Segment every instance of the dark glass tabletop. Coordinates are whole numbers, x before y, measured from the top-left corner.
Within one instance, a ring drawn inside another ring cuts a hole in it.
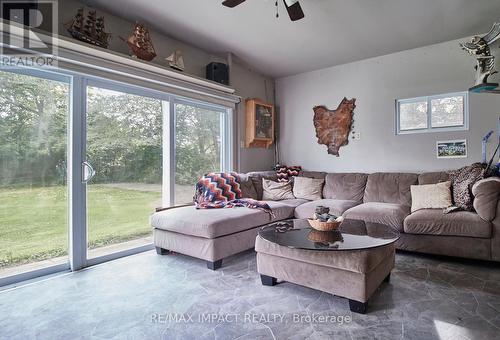
[[[269,241],[286,247],[300,249],[326,251],[360,250],[384,246],[395,242],[399,237],[399,232],[388,226],[383,224],[374,223],[351,219],[345,219],[341,224],[337,231],[318,231],[311,228],[307,219],[290,219],[269,224],[261,228],[259,232],[260,236]]]

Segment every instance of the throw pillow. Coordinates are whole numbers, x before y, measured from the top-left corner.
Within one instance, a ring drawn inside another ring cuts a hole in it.
[[[484,178],[485,169],[483,164],[479,163],[475,163],[471,165],[463,167],[457,170],[448,172],[451,182],[454,207],[447,209],[446,213],[457,210],[474,211],[473,204],[472,186],[478,181]]]
[[[292,192],[292,187],[290,182],[277,182],[263,178],[262,181],[263,190],[263,194],[262,199],[265,200],[279,201],[280,200],[293,199],[295,198]]]
[[[256,200],[258,200],[258,194],[254,186],[253,182],[249,176],[245,174],[238,174],[240,183],[240,186],[242,198],[250,198]]]
[[[277,177],[279,182],[287,182],[292,179],[290,178],[293,177],[298,176],[301,171],[301,166],[291,166],[281,165],[276,167],[276,171]]]
[[[318,179],[303,177],[294,177],[293,195],[297,198],[312,200],[317,200],[322,199],[322,192],[324,181],[324,179]]]
[[[412,202],[411,209],[412,213],[418,210],[423,209],[435,209],[440,208],[442,209],[450,207],[452,204],[451,191],[451,181],[434,184],[418,185],[412,185],[410,186]]]
[[[262,200],[263,192],[263,187],[262,183],[263,183],[262,179],[264,178],[268,180],[272,180],[275,181],[277,180],[275,171],[265,171],[263,172],[252,172],[248,173],[248,175],[253,184],[257,194],[257,200]]]

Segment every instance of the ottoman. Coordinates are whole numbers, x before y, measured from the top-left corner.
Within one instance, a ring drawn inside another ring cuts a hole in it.
[[[257,253],[257,267],[263,285],[275,285],[278,279],[319,290],[349,299],[349,304],[351,311],[359,313],[366,313],[368,300],[383,281],[389,281],[391,271],[395,264],[395,242],[399,235],[388,226],[354,220],[346,220],[340,230],[335,234],[329,235],[334,238],[333,242],[325,241],[320,239],[329,237],[321,232],[317,232],[307,227],[303,220],[288,220],[288,225],[293,227],[284,232],[275,230],[284,226],[280,223],[281,227],[275,223],[262,228],[256,238],[255,249]]]

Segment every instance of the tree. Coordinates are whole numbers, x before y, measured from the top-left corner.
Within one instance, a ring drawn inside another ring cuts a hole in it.
[[[87,93],[87,155],[97,172],[94,182],[140,182],[161,183],[162,165],[162,104],[161,100],[89,87]]]
[[[65,163],[66,157],[66,141],[67,121],[69,109],[69,84],[8,72],[0,72],[0,184],[5,185],[22,183],[31,185],[60,183],[64,181],[57,169],[58,164]]]
[[[66,175],[67,131],[69,113],[70,85],[62,82],[9,72],[0,72],[0,185],[48,185],[65,184]],[[86,156],[97,172],[94,183],[125,182],[162,183],[162,100],[92,87],[87,87]],[[193,185],[200,176],[210,171],[220,171],[221,127],[221,113],[177,103],[175,107],[175,136],[176,184]]]
[[[197,108],[196,107],[182,104],[176,104],[176,184],[187,185],[196,183],[197,179],[204,174],[209,172],[221,170],[220,166],[221,132],[221,113]]]

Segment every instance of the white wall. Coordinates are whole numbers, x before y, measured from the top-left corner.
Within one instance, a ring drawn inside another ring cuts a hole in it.
[[[256,72],[234,59],[230,77],[231,85],[236,90],[235,94],[244,97],[236,112],[238,128],[235,134],[238,141],[244,140],[244,104],[246,98],[259,98],[274,103],[274,81],[270,78]],[[158,56],[151,62],[165,66],[169,64],[163,59],[179,48],[183,53],[186,68],[185,73],[205,78],[205,66],[212,61],[226,62],[222,57],[216,56],[196,47],[155,31],[151,29],[150,33]],[[110,50],[121,53],[129,54],[128,46],[119,37],[127,38],[133,29],[134,23],[101,10],[97,8],[98,16],[105,16],[106,31],[113,33],[109,46]],[[271,169],[274,164],[274,154],[271,149],[249,149],[241,148],[241,143],[237,143],[237,153],[240,157],[238,171],[245,172],[256,170],[264,170]],[[78,8],[87,6],[78,1],[72,0],[59,1],[59,34],[70,37],[63,24],[70,21],[74,16]],[[267,94],[265,87],[267,83]]]
[[[487,131],[495,129],[495,141],[498,131],[498,118],[500,114],[500,95],[490,94],[470,94],[470,124],[469,131],[399,135],[395,135],[395,99],[405,98],[467,90],[474,82],[474,59],[461,50],[458,43],[464,39],[457,40],[329,68],[278,79],[276,83],[277,101],[281,116],[280,133],[280,143],[282,163],[290,165],[300,165],[309,170],[323,170],[332,172],[353,171],[373,172],[378,171],[424,171],[452,169],[481,160],[481,138]],[[340,158],[327,154],[326,146],[317,144],[313,123],[313,106],[324,105],[335,110],[344,96],[357,99],[354,117],[354,130],[361,133],[361,140],[349,140],[349,145],[340,148]],[[467,138],[469,158],[464,159],[436,159],[436,141]]]

